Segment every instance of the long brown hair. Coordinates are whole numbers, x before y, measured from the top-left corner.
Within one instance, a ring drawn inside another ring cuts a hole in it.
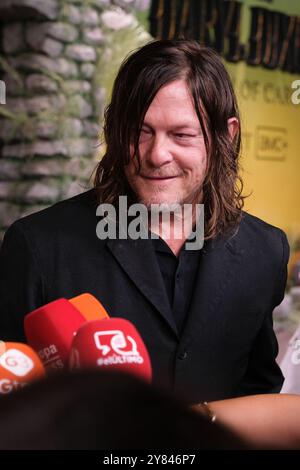
[[[106,107],[104,115],[104,135],[107,151],[97,166],[94,181],[94,187],[97,193],[98,202],[118,205],[119,195],[127,195],[129,204],[136,201],[136,197],[128,183],[124,171],[124,166],[128,164],[130,159],[130,142],[134,142],[135,150],[139,163],[138,148],[139,135],[146,112],[158,90],[163,86],[178,79],[184,79],[190,91],[202,130],[208,158],[208,163],[203,186],[203,201],[205,209],[205,239],[215,238],[218,234],[227,232],[230,228],[236,226],[241,219],[245,196],[242,195],[243,183],[239,173],[240,169],[239,158],[241,139],[240,127],[233,140],[229,134],[227,120],[234,116],[240,121],[238,106],[230,78],[218,54],[212,49],[202,46],[195,40],[178,39],[153,41],[131,54],[122,64],[115,80],[110,104]]]

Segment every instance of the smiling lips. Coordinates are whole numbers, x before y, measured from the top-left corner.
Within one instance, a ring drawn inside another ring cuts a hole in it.
[[[168,180],[176,178],[178,176],[171,176],[161,177],[157,177],[143,176],[144,179],[148,179],[153,181],[157,181]]]

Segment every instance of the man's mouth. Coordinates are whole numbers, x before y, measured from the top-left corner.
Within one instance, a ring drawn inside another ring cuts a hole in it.
[[[141,176],[145,179],[147,179],[153,181],[159,181],[170,180],[175,178],[178,176],[165,176],[163,177],[159,176],[161,177],[153,176]]]

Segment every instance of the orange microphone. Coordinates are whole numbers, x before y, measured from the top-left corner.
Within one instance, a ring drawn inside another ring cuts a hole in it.
[[[21,388],[36,380],[44,378],[45,374],[44,368],[37,354],[33,350],[32,348],[25,344],[8,342],[6,343],[0,341],[0,396]]]
[[[87,293],[82,294],[67,300],[71,303],[76,307],[87,322],[88,321],[100,320],[102,319],[109,318],[109,316],[103,305],[91,294]]]

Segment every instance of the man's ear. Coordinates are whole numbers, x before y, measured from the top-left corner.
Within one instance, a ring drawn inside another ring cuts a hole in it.
[[[239,128],[239,122],[237,118],[236,117],[232,117],[227,120],[228,125],[228,131],[232,141],[235,137],[238,132]]]

